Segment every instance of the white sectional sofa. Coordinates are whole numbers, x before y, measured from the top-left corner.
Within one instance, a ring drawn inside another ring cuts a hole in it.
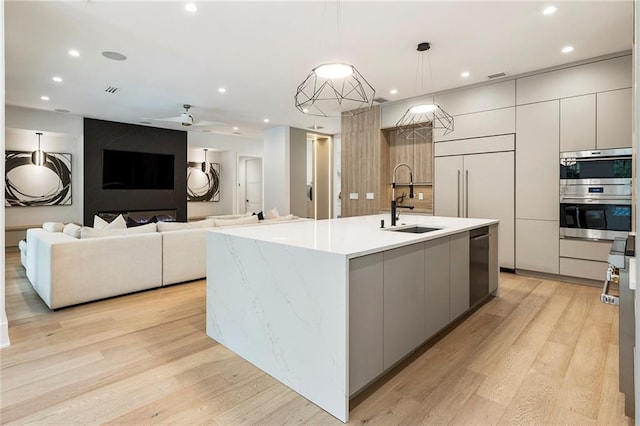
[[[175,223],[159,223],[157,232],[102,236],[98,238],[76,238],[61,232],[52,232],[39,228],[27,229],[26,246],[21,244],[21,258],[26,270],[27,277],[43,301],[52,309],[56,309],[77,304],[148,289],[199,279],[206,277],[206,234],[217,226],[261,226],[299,219],[293,216],[287,219],[258,221],[255,215],[253,219],[229,218],[216,219],[179,225]]]

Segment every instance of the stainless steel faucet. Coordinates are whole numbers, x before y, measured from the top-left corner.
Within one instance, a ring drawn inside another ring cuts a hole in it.
[[[396,185],[396,172],[399,167],[403,166],[409,169],[410,176],[409,191],[409,198],[414,198],[413,183],[413,173],[411,168],[408,164],[404,163],[400,163],[395,166],[393,171],[392,186],[391,214],[391,226],[395,226],[398,219],[396,212],[397,208],[406,208],[412,210],[415,206],[397,206],[396,203],[395,191]]]

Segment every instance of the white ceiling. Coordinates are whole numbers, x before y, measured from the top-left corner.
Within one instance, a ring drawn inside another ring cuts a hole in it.
[[[209,128],[216,133],[233,134],[232,126],[238,126],[242,137],[261,138],[263,129],[281,124],[304,128],[315,125],[323,126],[322,132],[339,133],[339,119],[306,116],[293,107],[296,88],[316,65],[337,59],[354,64],[376,90],[376,95],[391,100],[487,81],[488,74],[503,72],[513,75],[632,48],[632,1],[474,1],[470,2],[444,1],[383,2],[377,1],[197,2],[197,13],[186,12],[183,2],[82,1],[5,1],[6,104],[46,110],[65,109],[83,116],[138,124],[143,118],[177,116],[185,103],[191,104],[195,119],[226,123]],[[433,78],[426,76],[422,93],[416,83],[416,69],[420,57],[415,46],[425,40],[433,45],[429,53]],[[113,61],[102,57],[101,51],[117,51],[127,56],[127,61]],[[549,4],[557,5],[557,13],[545,17],[541,10]],[[570,55],[559,52],[567,44],[576,48]],[[68,49],[78,49],[81,57],[69,57]],[[115,95],[104,92],[109,85],[119,88]],[[63,83],[52,82],[53,75],[63,77]],[[462,70],[472,73],[466,80],[460,77]],[[181,128],[157,122],[158,127]],[[219,86],[227,89],[225,94],[218,93]],[[39,99],[44,95],[51,97],[49,101]],[[397,96],[388,92],[395,87]]]

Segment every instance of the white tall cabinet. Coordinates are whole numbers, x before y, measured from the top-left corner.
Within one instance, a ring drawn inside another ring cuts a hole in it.
[[[486,148],[491,145],[479,143],[480,138],[463,141],[455,141],[458,151],[464,153],[455,155],[455,151],[449,147],[440,150],[436,144],[436,156],[434,164],[434,215],[439,216],[500,219],[498,253],[500,267],[512,269],[515,267],[514,249],[515,233],[515,193],[513,135],[507,135],[500,138],[494,147],[502,149],[511,146],[511,150],[496,152],[474,152],[474,147]],[[437,156],[444,153],[448,155]]]

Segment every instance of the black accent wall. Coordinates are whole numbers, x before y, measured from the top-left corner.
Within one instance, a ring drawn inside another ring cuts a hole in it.
[[[187,221],[186,169],[187,159],[187,132],[149,127],[115,122],[84,118],[84,224],[91,226],[94,216],[100,212],[117,212],[153,210],[177,210],[176,221]],[[102,189],[103,153],[105,149],[174,155],[174,189]]]

